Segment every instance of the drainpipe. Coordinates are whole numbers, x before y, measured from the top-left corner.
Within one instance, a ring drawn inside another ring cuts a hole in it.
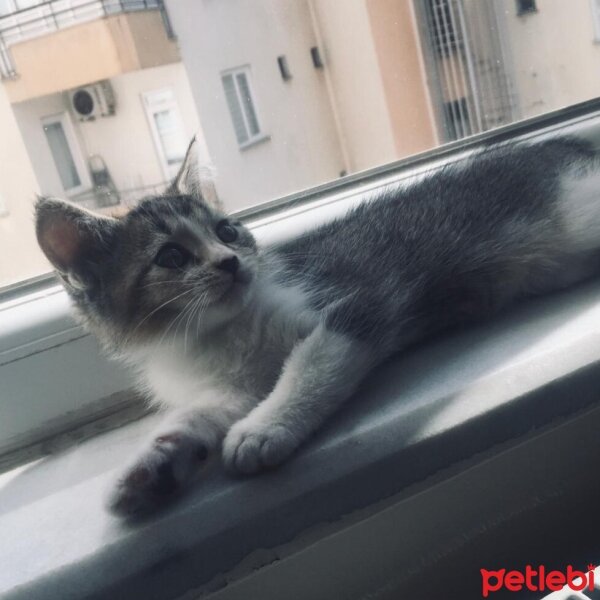
[[[337,106],[337,102],[335,92],[327,66],[327,59],[323,73],[331,109],[333,116],[334,124],[342,157],[343,168],[346,173],[351,173],[351,165],[347,148],[347,144]],[[314,4],[314,0],[308,0],[309,10],[314,33],[319,48],[324,49],[323,39]]]

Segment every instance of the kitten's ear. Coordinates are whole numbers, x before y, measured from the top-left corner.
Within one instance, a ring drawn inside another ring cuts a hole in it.
[[[214,172],[210,165],[203,164],[200,157],[199,142],[195,136],[189,146],[185,158],[178,174],[167,192],[168,193],[193,196],[199,199],[208,205],[219,210],[223,208],[217,194],[214,179]]]
[[[121,223],[116,219],[97,215],[67,202],[53,198],[39,197],[35,207],[36,231],[38,242],[45,255],[64,278],[76,288],[84,288],[95,283],[102,264],[110,255],[112,243]]]

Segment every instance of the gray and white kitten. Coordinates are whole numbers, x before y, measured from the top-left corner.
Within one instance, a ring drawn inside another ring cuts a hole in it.
[[[132,364],[155,401],[173,408],[160,429],[125,470],[109,500],[111,511],[127,516],[151,509],[192,481],[206,458],[220,450],[227,468],[249,474],[281,463],[350,397],[366,374],[381,361],[417,340],[447,328],[493,315],[516,298],[564,287],[597,272],[600,244],[600,164],[593,151],[581,142],[564,138],[531,145],[506,144],[435,172],[406,188],[390,188],[345,216],[283,244],[260,248],[243,224],[222,213],[209,182],[199,179],[193,142],[179,177],[164,195],[146,199],[122,219],[101,217],[57,199],[39,199],[36,210],[38,243],[61,276],[83,322],[111,352]]]

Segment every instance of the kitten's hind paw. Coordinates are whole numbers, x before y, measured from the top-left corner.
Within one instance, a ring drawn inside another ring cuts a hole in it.
[[[107,499],[107,508],[114,514],[121,517],[134,517],[143,515],[160,507],[170,500],[180,491],[190,483],[208,456],[207,447],[194,438],[178,432],[170,432],[156,438],[151,446],[120,478]]]
[[[246,418],[233,425],[226,437],[223,444],[223,458],[225,465],[228,470],[245,474],[252,474],[264,468],[276,466],[285,460],[296,448],[300,443],[299,437],[292,432],[286,427],[277,423],[267,423],[257,422],[251,418]]]

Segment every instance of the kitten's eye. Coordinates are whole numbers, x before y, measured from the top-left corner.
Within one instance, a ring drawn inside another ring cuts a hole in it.
[[[230,243],[234,241],[238,238],[238,232],[236,228],[227,221],[223,220],[217,224],[216,231],[219,238],[225,243]]]
[[[175,244],[166,244],[159,250],[153,262],[158,266],[165,268],[179,268],[184,266],[189,261],[190,257],[189,252],[180,246]]]

